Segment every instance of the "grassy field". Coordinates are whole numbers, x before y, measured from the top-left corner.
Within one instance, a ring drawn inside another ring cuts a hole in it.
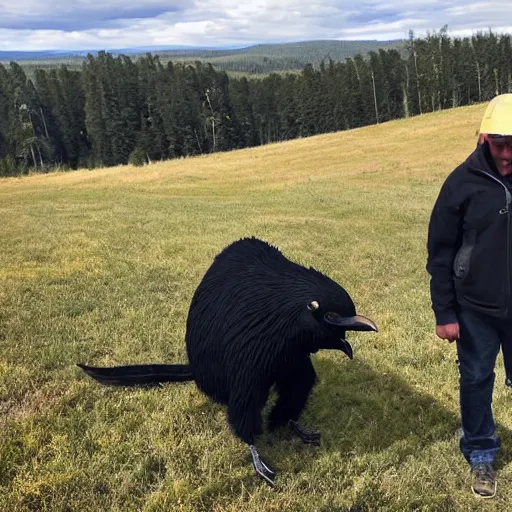
[[[458,450],[458,382],[455,347],[435,339],[425,268],[427,219],[443,179],[476,145],[475,131],[485,106],[473,106],[386,124],[229,153],[159,163],[142,168],[125,167],[0,179],[0,510],[11,511],[324,511],[430,511],[509,510],[512,497],[512,392],[505,390],[500,356],[494,405],[503,445],[497,499],[482,503],[470,493],[468,468]],[[229,432],[224,408],[211,403],[192,383],[170,384],[159,389],[143,390],[103,387],[86,377],[74,363],[105,365],[151,362],[186,362],[184,338],[186,316],[193,291],[216,254],[231,241],[252,234],[277,245],[288,258],[315,267],[339,281],[352,295],[360,312],[376,321],[381,332],[350,335],[356,358],[351,362],[340,352],[321,352],[313,357],[320,380],[303,415],[303,424],[322,431],[322,447],[307,446],[283,433],[263,436],[258,445],[262,454],[280,470],[273,490],[255,477],[246,447]]]

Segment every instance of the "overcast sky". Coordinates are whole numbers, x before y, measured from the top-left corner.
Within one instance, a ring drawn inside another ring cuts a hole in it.
[[[410,28],[420,37],[448,25],[449,35],[470,35],[480,30],[512,33],[512,0],[479,1],[462,0],[245,0],[140,0],[132,4],[129,0],[0,0],[0,50],[43,50],[50,49],[67,50],[124,48],[155,45],[160,46],[179,45],[211,47],[244,46],[261,43],[277,43],[321,39],[364,39],[381,40],[406,38]]]

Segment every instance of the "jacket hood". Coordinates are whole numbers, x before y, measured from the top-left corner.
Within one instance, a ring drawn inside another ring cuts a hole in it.
[[[499,178],[502,177],[498,170],[490,153],[489,146],[487,142],[482,143],[484,144],[479,145],[467,159],[464,165],[470,170],[476,170],[485,171],[494,175]]]

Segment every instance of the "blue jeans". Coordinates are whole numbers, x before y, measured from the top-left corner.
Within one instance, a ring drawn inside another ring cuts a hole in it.
[[[502,343],[502,351],[506,378],[512,381],[512,343]]]
[[[457,342],[460,378],[460,404],[462,427],[463,434],[460,440],[460,448],[467,461],[471,464],[482,462],[493,462],[500,448],[500,440],[496,433],[495,425],[492,411],[492,397],[495,378],[494,370],[497,356],[502,345],[507,347],[506,352],[512,353],[512,320],[502,320],[463,309],[458,316],[460,331],[460,338]]]

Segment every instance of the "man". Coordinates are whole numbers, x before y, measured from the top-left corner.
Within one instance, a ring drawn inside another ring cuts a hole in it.
[[[450,342],[456,341],[459,362],[462,435],[459,447],[471,468],[471,484],[473,493],[490,499],[496,492],[494,461],[500,446],[500,440],[496,433],[491,404],[495,377],[494,370],[497,355],[501,346],[506,346],[510,355],[512,343],[512,94],[504,94],[494,98],[487,107],[480,128],[482,142],[468,158],[449,175],[442,187],[432,212],[429,225],[427,270],[431,276],[430,284],[432,304],[435,315],[437,336]]]

